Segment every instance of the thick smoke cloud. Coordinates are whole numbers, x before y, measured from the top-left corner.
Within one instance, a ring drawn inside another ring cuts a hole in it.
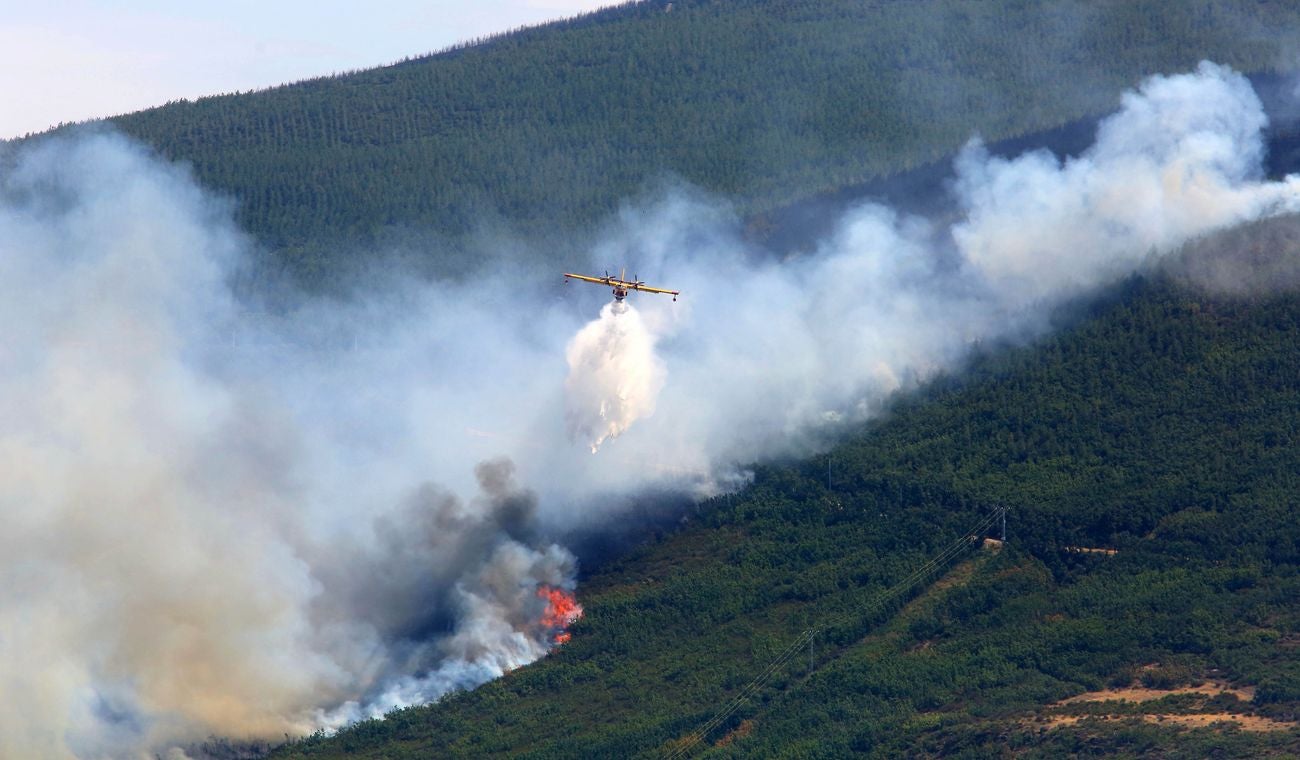
[[[968,217],[953,233],[960,249],[970,263],[1001,293],[1022,293],[1025,299],[1043,298],[1103,282],[1136,268],[1148,253],[1163,254],[1191,236],[1249,220],[1294,202],[1297,183],[1261,184],[1264,145],[1259,137],[1267,119],[1247,80],[1205,64],[1196,75],[1156,79],[1123,98],[1121,111],[1101,124],[1095,146],[1079,159],[1060,164],[1050,154],[1040,153],[1009,160],[992,160],[977,148],[969,148],[958,161],[958,190]]]
[[[910,217],[871,203],[848,211],[835,233],[806,255],[778,262],[744,242],[728,206],[681,190],[625,209],[590,244],[595,270],[627,264],[651,283],[683,291],[680,302],[633,293],[635,312],[600,311],[610,294],[590,286],[547,284],[524,268],[473,283],[391,281],[383,292],[345,302],[302,300],[285,310],[266,311],[232,296],[228,283],[250,256],[227,208],[199,191],[185,173],[112,136],[50,139],[0,157],[0,316],[6,326],[0,364],[0,688],[13,698],[0,707],[0,757],[133,757],[215,735],[272,738],[328,727],[478,683],[541,656],[552,645],[539,588],[573,588],[577,560],[552,538],[613,519],[626,494],[648,486],[706,493],[734,485],[754,458],[810,451],[845,424],[871,416],[890,395],[960,362],[975,339],[1035,334],[1053,305],[1143,266],[1214,230],[1298,209],[1300,182],[1261,179],[1263,109],[1243,78],[1207,63],[1191,74],[1149,79],[1101,127],[1094,148],[1064,163],[1046,152],[995,159],[974,142],[959,157],[951,191],[956,223]]]
[[[440,470],[405,424],[424,364],[405,352],[434,352],[438,341],[376,343],[368,349],[339,348],[328,322],[251,315],[226,285],[248,244],[229,223],[229,209],[206,198],[181,171],[166,167],[116,137],[46,141],[13,156],[0,189],[0,306],[10,330],[0,353],[0,504],[7,528],[0,535],[0,685],[11,698],[0,709],[0,757],[131,757],[209,736],[280,737],[472,685],[544,654],[552,632],[536,622],[545,610],[539,587],[572,588],[576,561],[565,549],[538,538],[537,495],[519,486],[508,459],[465,464],[468,499],[426,480]]]
[[[976,140],[959,155],[951,188],[954,223],[903,216],[881,205],[865,204],[847,213],[835,233],[812,254],[792,261],[755,265],[742,247],[709,231],[709,218],[726,212],[679,199],[627,212],[606,257],[624,248],[638,251],[656,267],[639,266],[684,293],[681,311],[669,317],[651,311],[645,318],[656,324],[669,375],[655,415],[624,436],[621,449],[649,440],[677,439],[677,446],[646,450],[644,457],[679,451],[677,464],[736,462],[787,451],[792,444],[837,420],[869,417],[888,394],[956,363],[974,339],[1035,334],[1053,306],[1157,261],[1188,240],[1237,224],[1295,209],[1300,198],[1300,179],[1267,182],[1262,175],[1264,112],[1246,79],[1208,62],[1190,74],[1149,79],[1122,99],[1120,111],[1100,124],[1095,145],[1076,158],[1062,160],[1044,150],[1009,159],[990,156]]]

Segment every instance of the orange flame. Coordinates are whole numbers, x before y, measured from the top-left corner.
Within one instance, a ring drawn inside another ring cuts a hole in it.
[[[565,629],[583,615],[583,609],[574,596],[560,588],[543,585],[537,589],[537,596],[547,602],[539,623],[551,631],[551,639],[553,646],[567,643],[572,635]]]

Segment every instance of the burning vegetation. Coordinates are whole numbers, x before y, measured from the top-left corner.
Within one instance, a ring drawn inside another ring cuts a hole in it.
[[[539,622],[542,627],[548,631],[552,645],[560,645],[568,642],[572,636],[566,629],[583,615],[583,609],[572,594],[560,588],[542,585],[537,591],[537,596],[545,601],[546,605]]]

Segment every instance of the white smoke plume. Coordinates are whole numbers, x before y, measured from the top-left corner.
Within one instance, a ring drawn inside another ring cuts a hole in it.
[[[612,519],[627,494],[648,485],[705,492],[730,485],[754,458],[807,451],[846,422],[867,418],[894,392],[962,361],[973,340],[1034,333],[1053,304],[1136,270],[1208,232],[1298,208],[1300,180],[1265,181],[1261,174],[1263,110],[1243,77],[1206,63],[1194,73],[1149,79],[1124,99],[1087,153],[1064,162],[1044,152],[1002,160],[972,144],[959,158],[952,193],[956,223],[913,218],[872,203],[853,208],[814,252],[780,263],[745,243],[729,207],[681,192],[625,210],[591,245],[595,267],[635,265],[651,283],[683,291],[680,302],[636,295],[638,309],[586,324],[608,292],[534,281],[526,268],[476,284],[393,282],[385,292],[348,302],[304,301],[274,313],[233,298],[227,284],[250,253],[225,204],[211,200],[185,175],[119,138],[97,135],[8,148],[0,156],[0,510],[0,691],[0,757],[140,757],[210,736],[277,738],[331,726],[480,682],[538,657],[550,646],[536,592],[544,584],[573,589],[576,560],[550,537]]]
[[[1297,182],[1261,183],[1264,146],[1260,135],[1267,122],[1259,100],[1246,80],[1212,64],[1203,64],[1195,75],[1151,79],[1137,92],[1125,94],[1120,112],[1100,124],[1096,145],[1081,158],[1061,164],[1044,151],[1010,160],[991,159],[975,145],[958,160],[958,190],[968,217],[953,233],[966,260],[1001,294],[1021,294],[1019,300],[1048,297],[1100,283],[1134,270],[1150,252],[1162,256],[1190,237],[1280,211],[1295,203]]]
[[[787,262],[762,262],[725,230],[737,227],[724,208],[677,196],[649,208],[627,209],[604,252],[639,251],[639,268],[683,294],[680,312],[660,303],[645,307],[670,373],[653,418],[639,422],[618,443],[634,457],[692,471],[788,452],[819,429],[870,416],[888,395],[958,363],[975,339],[1034,334],[1054,305],[1156,262],[1188,240],[1248,221],[1294,210],[1300,202],[1300,179],[1266,182],[1261,169],[1265,115],[1246,78],[1207,62],[1190,74],[1154,77],[1123,97],[1119,111],[1100,124],[1095,145],[1080,156],[1063,160],[1044,150],[1008,159],[991,156],[976,140],[957,157],[951,191],[954,223],[906,216],[878,204],[865,203],[845,214],[836,231],[810,254]]]
[[[647,328],[636,309],[626,303],[617,301],[604,305],[598,318],[581,329],[568,344],[566,351],[569,373],[565,383],[566,412],[570,437],[586,441],[595,454],[603,442],[619,436],[637,420],[653,415],[655,400],[665,381],[665,368],[654,352],[655,337]]]

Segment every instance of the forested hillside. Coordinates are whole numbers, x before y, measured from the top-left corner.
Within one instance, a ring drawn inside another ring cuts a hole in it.
[[[1300,523],[1295,518],[1300,487],[1300,298],[1293,294],[1234,300],[1180,285],[1182,278],[1153,273],[1061,314],[1067,329],[1031,347],[988,349],[963,376],[932,383],[824,458],[759,467],[755,484],[743,493],[706,503],[684,528],[585,579],[580,594],[587,611],[568,644],[546,659],[468,693],[283,748],[276,757],[665,757],[808,627],[823,627],[812,652],[802,652],[698,747],[709,757],[961,757],[1101,755],[1199,758],[1291,756],[1300,751],[1300,613]],[[970,549],[940,580],[906,606],[872,607],[881,590],[910,573],[999,504],[1010,507],[1009,544],[999,551]],[[1294,220],[1257,225],[1248,239],[1225,238],[1235,248],[1294,239]],[[1100,702],[1124,694],[1144,694],[1144,702]]]
[[[1073,754],[1250,757],[1300,755],[1300,496],[1300,302],[1297,269],[1269,269],[1275,247],[1300,240],[1295,218],[1240,229],[1184,256],[1170,272],[1147,272],[1057,312],[1057,331],[1028,345],[983,345],[957,375],[934,379],[817,458],[757,463],[752,487],[709,501],[629,554],[586,569],[576,592],[587,613],[553,654],[471,691],[280,747],[274,757],[657,757],[688,749],[712,757],[1058,757]],[[974,134],[1004,141],[1059,127],[1077,137],[1145,74],[1188,70],[1207,58],[1256,74],[1294,68],[1300,5],[1272,0],[1029,2],[1022,0],[646,0],[389,66],[265,90],[170,104],[112,120],[234,201],[239,222],[266,246],[268,267],[318,286],[393,249],[421,258],[428,272],[462,272],[488,249],[473,240],[482,228],[518,232],[532,257],[573,255],[605,216],[648,189],[677,178],[731,200],[769,242],[801,223],[791,205],[919,168],[916,193],[942,196],[931,170]],[[1199,290],[1193,264],[1228,248],[1260,254],[1210,268],[1254,273],[1233,297]],[[687,740],[808,629],[818,634],[694,748]],[[1010,508],[1008,544],[984,546],[963,536],[1002,507]],[[1143,702],[1064,701],[1074,696],[1145,688],[1157,695]],[[904,588],[896,585],[954,544],[963,550]]]
[[[277,262],[309,280],[337,271],[338,258],[370,246],[401,245],[412,231],[444,236],[436,247],[424,236],[414,247],[445,271],[465,265],[454,241],[464,232],[501,222],[532,235],[551,232],[558,241],[666,177],[680,177],[756,212],[938,159],[977,133],[997,141],[1114,109],[1118,92],[1150,73],[1187,70],[1206,57],[1251,73],[1293,65],[1285,56],[1300,24],[1300,8],[1285,2],[1114,0],[1086,3],[841,0],[646,0],[391,66],[260,91],[175,103],[113,120],[120,128],[157,147],[168,158],[190,163],[200,181],[235,198],[241,223],[277,252]]]

